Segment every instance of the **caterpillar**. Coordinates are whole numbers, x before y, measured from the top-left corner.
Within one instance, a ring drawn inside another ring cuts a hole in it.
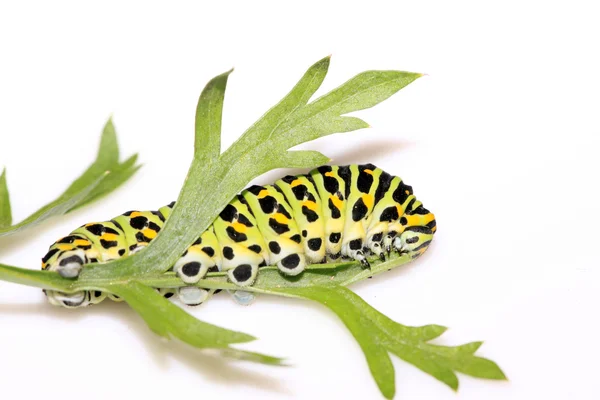
[[[370,267],[367,256],[377,256],[383,260],[393,250],[417,258],[426,251],[437,229],[434,215],[414,196],[412,188],[400,179],[370,164],[345,166],[321,166],[304,175],[286,176],[269,185],[248,187],[227,204],[215,220],[181,256],[172,269],[183,282],[191,285],[198,282],[209,272],[226,271],[229,280],[241,288],[233,294],[238,302],[246,304],[254,297],[242,289],[253,284],[262,266],[276,265],[282,274],[292,276],[302,273],[306,265],[312,263],[339,262],[341,258],[357,260],[366,268]],[[109,221],[85,224],[52,244],[42,260],[42,269],[57,272],[64,277],[75,278],[86,263],[103,263],[133,254],[145,248],[160,231],[171,212],[175,202],[155,211],[129,211]],[[119,297],[98,291],[87,291],[71,294],[47,290],[46,294],[52,304],[71,308],[97,304],[107,297],[119,302]],[[212,293],[194,286],[184,286],[179,289],[156,289],[167,298],[177,293],[183,304],[196,305],[206,300]]]

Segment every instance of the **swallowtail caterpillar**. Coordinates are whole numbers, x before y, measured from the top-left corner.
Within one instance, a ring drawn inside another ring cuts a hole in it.
[[[308,263],[340,262],[340,258],[353,259],[362,263],[365,268],[370,267],[366,256],[375,255],[383,259],[393,250],[417,258],[426,251],[436,230],[436,219],[413,194],[413,190],[398,177],[389,174],[371,164],[342,166],[321,166],[304,175],[282,177],[272,185],[249,187],[230,202],[211,225],[182,255],[172,268],[186,284],[195,284],[209,272],[226,271],[229,280],[242,289],[253,284],[261,266],[276,265],[282,274],[292,276],[300,274]],[[85,224],[53,244],[42,260],[42,269],[55,271],[64,277],[77,277],[85,263],[102,263],[132,254],[143,249],[158,234],[172,210],[174,202],[156,211],[129,211],[109,221]],[[99,303],[107,297],[119,301],[118,297],[98,291],[84,291],[73,294],[45,291],[51,304],[69,307],[78,307]],[[157,289],[167,297],[177,293],[182,302],[189,305],[198,305],[213,293],[194,286],[185,286],[179,289]],[[238,302],[246,304],[254,298],[250,293],[240,290],[233,294]]]

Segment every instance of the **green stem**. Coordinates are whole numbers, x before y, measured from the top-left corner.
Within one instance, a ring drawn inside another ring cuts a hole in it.
[[[357,262],[347,262],[332,264],[315,264],[308,266],[304,273],[296,277],[291,277],[281,274],[277,268],[273,266],[261,268],[255,284],[243,290],[256,293],[266,293],[285,296],[280,290],[288,288],[319,286],[346,286],[402,265],[412,260],[408,256],[393,254],[383,263],[378,258],[371,259],[371,269],[365,269]],[[132,282],[138,282],[148,286],[159,288],[175,288],[188,286],[172,272],[125,277],[120,279],[108,278],[81,278],[74,280],[63,278],[55,272],[25,269],[4,264],[0,264],[0,279],[14,283],[70,293],[85,290],[109,290],[112,285],[123,285]],[[222,272],[208,273],[196,286],[208,289],[238,290],[241,288],[227,281],[226,273]]]

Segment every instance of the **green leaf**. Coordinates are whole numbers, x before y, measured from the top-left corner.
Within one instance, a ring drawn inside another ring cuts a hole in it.
[[[94,189],[80,202],[75,206],[69,210],[69,212],[83,207],[93,202],[106,195],[124,183],[136,173],[142,166],[136,163],[139,155],[135,154],[122,163],[112,167],[110,174],[106,175]]]
[[[311,66],[295,86],[278,104],[273,107],[248,129],[245,133],[235,144],[242,148],[249,147],[258,141],[262,141],[269,140],[280,125],[286,122],[290,116],[302,107],[306,105],[311,98],[321,85],[324,80],[328,70],[330,62],[329,56],[320,60]]]
[[[325,305],[337,314],[352,333],[360,346],[366,358],[370,370],[382,394],[387,398],[393,398],[395,393],[395,377],[394,368],[388,352],[385,347],[378,343],[379,339],[378,336],[373,334],[373,327],[368,315],[364,314],[357,314],[352,306],[348,307],[346,303],[337,296],[333,288],[316,287],[311,287],[290,289],[286,289],[286,293],[317,301]]]
[[[287,151],[281,156],[280,161],[279,167],[284,168],[310,168],[316,165],[322,165],[327,163],[331,161],[330,158],[317,151],[307,150],[301,151]]]
[[[96,159],[81,176],[76,179],[67,189],[62,196],[68,196],[79,191],[83,187],[88,185],[91,180],[108,172],[112,173],[105,177],[105,181],[101,184],[83,200],[69,211],[79,208],[113,191],[133,175],[140,167],[134,163],[137,161],[137,153],[130,157],[122,163],[119,163],[119,150],[116,133],[111,117],[104,126]]]
[[[433,325],[421,327],[408,327],[393,321],[370,306],[356,294],[342,286],[285,288],[285,293],[319,302],[337,314],[361,346],[375,380],[384,396],[391,399],[394,395],[394,379],[393,368],[389,359],[388,352],[392,353],[446,384],[454,390],[458,390],[458,379],[455,372],[459,372],[476,377],[499,380],[505,380],[506,376],[498,366],[490,360],[475,356],[474,353],[482,343],[476,342],[460,346],[448,347],[426,343],[445,332],[445,327]]]
[[[141,166],[136,165],[137,155],[132,156],[122,163],[119,163],[119,150],[114,126],[110,118],[104,127],[96,160],[55,200],[47,204],[19,223],[11,226],[10,205],[4,172],[0,178],[0,237],[15,233],[38,224],[51,217],[65,214],[71,211],[82,207],[114,190],[131,177]]]
[[[225,350],[221,353],[226,356],[242,360],[252,361],[267,364],[278,365],[282,363],[282,359],[257,353],[240,350],[229,347],[230,344],[249,342],[256,339],[244,333],[232,331],[203,322],[195,318],[163,297],[153,289],[136,282],[130,282],[124,285],[111,285],[110,291],[124,299],[145,321],[152,330],[159,335],[169,339],[173,337],[198,348],[213,348]]]
[[[200,321],[160,295],[157,291],[141,283],[134,281],[119,283],[100,281],[83,282],[79,280],[71,280],[63,278],[55,272],[36,270],[29,270],[8,265],[0,264],[0,280],[68,293],[72,293],[83,290],[99,290],[121,296],[145,321],[151,330],[157,334],[168,339],[175,338],[195,347],[202,349],[210,348],[218,350],[223,356],[240,360],[249,361],[272,365],[283,365],[283,359],[254,352],[246,351],[230,347],[231,344],[243,343],[255,340],[253,336],[243,333],[233,331]]]
[[[297,112],[294,116],[279,126],[278,131],[279,135],[283,141],[291,143],[289,147],[333,133],[349,131],[369,127],[367,123],[357,118],[351,117],[345,117],[341,115],[371,107],[383,101],[421,76],[422,74],[398,71],[368,71],[358,75],[342,85],[316,100]]]
[[[106,123],[103,130],[99,147],[96,159],[93,164],[90,165],[84,173],[77,178],[65,191],[62,195],[75,193],[79,192],[82,188],[87,186],[91,180],[107,171],[111,167],[118,163],[119,152],[116,137],[116,133],[111,118]]]
[[[153,289],[136,282],[130,282],[123,285],[114,285],[109,288],[111,292],[121,297],[135,310],[142,316],[152,330],[161,336],[168,338],[172,335],[192,344],[196,347],[225,347],[233,343],[242,343],[251,341],[256,339],[247,334],[230,331],[202,322],[194,318],[171,302],[166,299]]]
[[[18,232],[36,225],[51,217],[65,214],[79,203],[84,200],[93,189],[99,185],[104,176],[99,176],[78,192],[68,194],[64,194],[52,202],[44,206],[21,222],[12,226],[0,229],[0,237]]]
[[[0,229],[10,226],[12,223],[12,214],[9,193],[6,180],[6,169],[4,169],[0,178]]]
[[[219,157],[221,148],[220,142],[221,136],[221,129],[222,111],[225,91],[228,77],[233,70],[231,70],[212,79],[206,86],[202,92],[199,99],[196,110],[195,125],[195,156],[205,157],[204,162],[211,162],[215,160]]]
[[[219,141],[214,138],[219,135],[222,105],[228,74],[223,74],[210,81],[201,94],[196,114],[196,142],[194,158],[185,182],[173,211],[160,233],[143,252],[102,265],[91,264],[83,269],[80,277],[90,279],[109,279],[127,276],[152,274],[167,271],[187,248],[197,239],[198,232],[205,230],[214,220],[223,207],[255,177],[274,168],[294,166],[308,168],[319,166],[328,158],[318,152],[288,151],[292,146],[333,133],[363,128],[369,126],[358,118],[341,116],[341,114],[370,107],[387,98],[422,75],[393,71],[372,71],[360,74],[341,86],[311,103],[306,104],[322,83],[329,65],[329,57],[312,65],[298,83],[286,97],[270,110],[221,156],[215,159],[219,151]],[[189,226],[197,227],[192,231]]]

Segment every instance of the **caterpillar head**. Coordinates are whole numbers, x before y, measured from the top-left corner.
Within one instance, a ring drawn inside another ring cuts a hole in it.
[[[51,248],[50,250],[42,260],[42,269],[57,272],[62,276],[66,278],[73,278],[78,276],[81,269],[87,259],[83,250],[73,246],[61,245],[60,248]],[[83,291],[70,294],[49,290],[43,290],[51,304],[71,308],[85,306],[89,304],[89,292]]]
[[[78,276],[82,267],[87,261],[85,251],[74,246],[66,245],[59,245],[58,247],[50,250],[42,260],[42,269],[58,272],[62,276],[66,278],[74,278]]]

